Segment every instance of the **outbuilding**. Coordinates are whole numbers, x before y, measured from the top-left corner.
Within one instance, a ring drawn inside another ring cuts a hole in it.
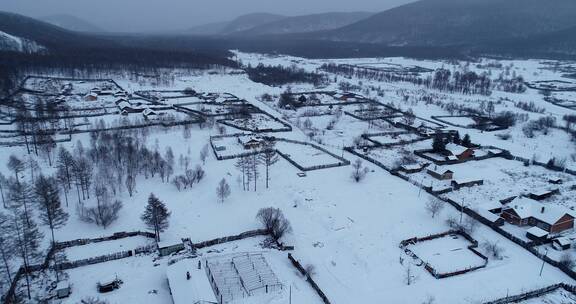
[[[167,267],[167,274],[168,284],[172,298],[173,304],[218,304],[219,302],[214,292],[203,264],[199,259],[185,259]]]
[[[184,243],[181,241],[177,242],[171,241],[162,241],[157,243],[158,250],[160,254],[160,256],[165,256],[181,251],[185,249]]]
[[[453,178],[453,176],[454,172],[450,170],[441,168],[442,167],[434,167],[436,168],[427,169],[427,173],[433,177],[439,180],[449,180]]]
[[[531,240],[537,242],[544,242],[547,240],[549,233],[546,231],[538,227],[534,226],[535,227],[532,227],[526,231],[526,237]]]
[[[559,237],[552,240],[552,247],[557,250],[561,251],[566,250],[571,248],[571,243],[572,243],[570,239],[566,237]]]

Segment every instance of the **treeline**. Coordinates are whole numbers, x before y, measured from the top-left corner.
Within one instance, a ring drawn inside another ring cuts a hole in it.
[[[427,77],[421,77],[419,73],[383,71],[371,68],[365,68],[344,64],[337,64],[332,63],[322,65],[320,69],[327,72],[343,76],[348,78],[353,77],[372,80],[382,82],[406,82],[435,89],[443,92],[458,93],[469,95],[477,94],[486,96],[491,95],[493,89],[495,89],[507,92],[521,93],[526,90],[522,77],[503,78],[502,76],[493,82],[487,73],[478,74],[472,71],[451,71],[447,69],[438,69],[431,75]]]
[[[285,67],[280,65],[276,66],[268,66],[261,64],[255,67],[249,66],[245,68],[245,70],[252,81],[272,86],[279,86],[292,83],[309,83],[318,86],[324,84],[329,80],[323,75],[318,73],[308,72],[303,69],[295,67],[297,66]]]
[[[9,91],[14,89],[22,75],[29,74],[41,74],[46,70],[58,74],[68,74],[76,70],[99,70],[120,71],[131,71],[151,75],[157,75],[161,69],[209,69],[219,67],[238,67],[237,63],[227,58],[223,54],[211,55],[194,52],[121,47],[108,47],[110,48],[76,49],[65,49],[49,52],[27,54],[16,52],[0,52],[0,96],[6,96]]]

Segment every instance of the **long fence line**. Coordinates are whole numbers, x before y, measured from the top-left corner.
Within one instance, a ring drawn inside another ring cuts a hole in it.
[[[576,295],[576,288],[575,286],[563,283],[558,283],[560,284],[556,284],[542,288],[526,292],[521,294],[509,296],[495,300],[482,303],[485,304],[500,304],[517,303],[520,301],[525,301],[531,299],[536,298],[549,293],[555,291],[559,289],[563,289],[571,293]]]

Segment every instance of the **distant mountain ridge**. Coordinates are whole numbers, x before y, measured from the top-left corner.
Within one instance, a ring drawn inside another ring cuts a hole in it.
[[[287,18],[286,16],[264,13],[254,13],[252,14],[244,15],[237,18],[227,24],[220,33],[226,35],[231,34],[242,31],[248,30],[261,25],[280,20]]]
[[[104,32],[104,30],[87,21],[77,17],[69,15],[61,14],[56,15],[52,15],[38,18],[40,20],[62,28],[73,31],[82,32]]]
[[[385,11],[350,25],[325,33],[318,34],[315,38],[337,41],[372,43],[378,43],[397,46],[436,46],[475,45],[497,40],[525,38],[531,36],[557,31],[576,25],[576,1],[570,0],[422,0]]]
[[[362,12],[335,12],[333,13],[327,13],[288,17],[261,25],[244,31],[236,32],[237,35],[251,36],[264,35],[306,33],[319,31],[332,30],[354,23],[367,18],[373,15],[372,13]]]

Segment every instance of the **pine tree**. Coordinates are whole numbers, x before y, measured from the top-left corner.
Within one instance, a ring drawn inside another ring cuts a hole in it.
[[[440,135],[436,135],[433,140],[432,147],[433,151],[436,152],[441,152],[445,151],[446,147],[446,144],[443,137]]]
[[[462,140],[462,145],[466,147],[470,147],[472,145],[470,136],[467,133]]]
[[[168,210],[164,203],[157,198],[152,192],[148,199],[148,203],[144,212],[141,216],[141,220],[145,223],[148,228],[154,231],[155,236],[157,242],[160,241],[160,232],[162,232],[168,228],[169,224],[168,220],[171,214]]]

